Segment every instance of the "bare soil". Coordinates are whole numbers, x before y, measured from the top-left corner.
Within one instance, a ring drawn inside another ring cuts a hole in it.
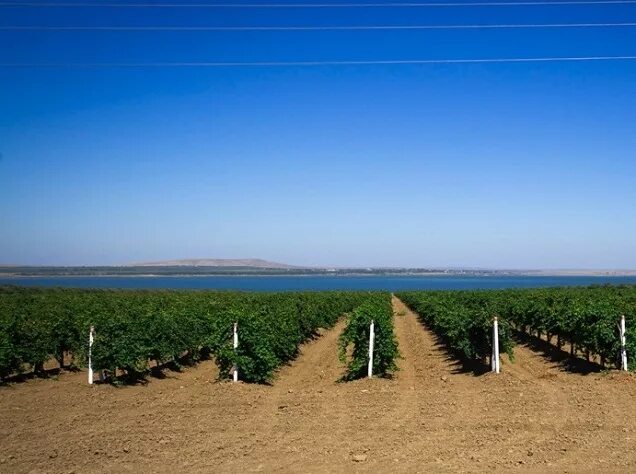
[[[345,369],[337,357],[337,339],[344,326],[342,322],[302,348],[302,354],[291,364],[281,369],[272,386],[218,382],[215,364],[209,360],[180,373],[167,371],[165,379],[150,379],[146,385],[128,386],[86,385],[86,373],[63,373],[55,379],[34,379],[0,388],[0,472],[289,472],[447,472],[520,471],[543,472],[636,472],[636,377],[618,372],[571,371],[533,346],[518,345],[514,364],[505,360],[499,375],[464,369],[400,301],[394,298],[396,332],[402,357],[394,378],[338,383]]]

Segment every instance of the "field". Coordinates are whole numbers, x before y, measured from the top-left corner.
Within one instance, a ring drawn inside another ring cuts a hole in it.
[[[168,370],[126,385],[86,384],[86,372],[64,371],[47,379],[32,377],[0,387],[0,472],[251,472],[343,472],[348,471],[449,472],[518,471],[591,472],[628,472],[636,469],[636,380],[633,374],[612,369],[602,370],[598,362],[584,360],[583,354],[572,365],[566,345],[560,351],[543,336],[514,334],[514,363],[504,354],[501,374],[484,373],[476,361],[461,361],[456,351],[398,299],[392,297],[394,334],[402,358],[397,359],[398,370],[389,377],[340,382],[347,373],[347,361],[339,360],[340,337],[352,319],[342,318],[303,341],[299,353],[277,368],[269,384],[236,383],[220,380],[220,366],[209,359],[178,371]]]

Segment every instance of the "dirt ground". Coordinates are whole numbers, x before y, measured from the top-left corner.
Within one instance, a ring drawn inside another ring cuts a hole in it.
[[[281,370],[272,386],[219,383],[214,363],[208,361],[180,373],[168,372],[165,379],[150,379],[147,385],[119,387],[86,384],[86,373],[64,373],[55,379],[33,380],[0,387],[0,473],[26,472],[348,472],[473,472],[517,470],[535,472],[636,472],[636,377],[614,371],[603,373],[571,372],[533,347],[518,345],[515,363],[503,362],[501,374],[474,374],[457,363],[399,300],[394,300],[397,336],[401,353],[400,370],[392,380],[377,379],[338,384],[344,369],[337,357],[337,339],[343,323],[303,347],[298,359]]]

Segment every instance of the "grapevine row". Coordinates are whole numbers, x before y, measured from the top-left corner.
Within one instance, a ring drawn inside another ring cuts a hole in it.
[[[477,291],[409,291],[396,294],[405,304],[419,315],[423,322],[442,338],[449,348],[461,358],[467,360],[479,360],[485,362],[487,358],[491,356],[493,343],[493,318],[498,312],[499,299],[495,297],[495,292]],[[499,319],[499,340],[500,350],[512,357],[514,344],[509,323],[506,319]]]
[[[578,351],[589,357],[595,355],[600,358],[601,365],[610,364],[620,368],[620,344],[618,323],[622,315],[627,318],[626,347],[627,353],[632,355],[630,368],[635,370],[636,350],[636,287],[624,287],[602,287],[524,290],[510,290],[504,293],[500,313],[521,331],[530,332],[539,336],[546,335],[548,342],[554,342],[559,349],[567,342],[570,346],[570,351],[573,356]]]
[[[363,292],[267,293],[101,290],[29,289],[6,287],[0,289],[0,378],[26,370],[42,372],[45,362],[54,357],[62,367],[72,354],[74,365],[85,366],[87,361],[89,327],[96,329],[92,349],[92,366],[97,370],[106,369],[112,374],[121,373],[130,378],[143,377],[151,365],[155,366],[188,358],[195,361],[209,353],[213,354],[223,376],[227,376],[234,365],[240,367],[241,379],[250,382],[264,382],[270,380],[276,368],[295,357],[301,344],[315,335],[318,328],[333,326],[340,316],[360,306],[371,295]],[[236,351],[232,346],[232,327],[235,322],[240,328],[241,342]]]
[[[343,362],[347,362],[347,370],[346,379],[353,379],[362,377],[366,375],[369,358],[370,328],[373,321],[375,346],[372,363],[372,373],[379,376],[386,376],[396,370],[396,360],[399,356],[397,341],[394,333],[393,314],[390,293],[376,293],[369,297],[349,315],[346,327],[339,339],[340,358]],[[351,353],[348,358],[347,349],[351,347]]]
[[[630,359],[630,369],[636,368],[636,286],[603,286],[582,288],[517,289],[478,291],[416,291],[397,293],[398,297],[419,314],[422,320],[446,342],[449,347],[463,358],[484,360],[491,354],[492,342],[492,320],[496,315],[499,320],[499,338],[501,350],[513,356],[514,341],[512,335],[514,330],[531,333],[540,337],[544,336],[560,348],[566,343],[570,344],[572,356],[580,352],[589,357],[595,355],[599,357],[602,365],[611,364],[620,368],[621,344],[618,323],[622,315],[627,318],[626,347],[627,353],[633,355]]]

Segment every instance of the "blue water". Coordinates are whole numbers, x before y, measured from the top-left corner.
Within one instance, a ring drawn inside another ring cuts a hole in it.
[[[323,275],[317,276],[162,276],[155,277],[141,276],[132,276],[104,277],[100,276],[40,277],[22,277],[0,278],[0,285],[10,285],[56,287],[95,288],[162,289],[204,289],[266,291],[331,290],[387,290],[391,291],[425,289],[483,289],[576,286],[596,284],[636,284],[636,276],[622,277],[600,276],[408,276],[334,276]]]

